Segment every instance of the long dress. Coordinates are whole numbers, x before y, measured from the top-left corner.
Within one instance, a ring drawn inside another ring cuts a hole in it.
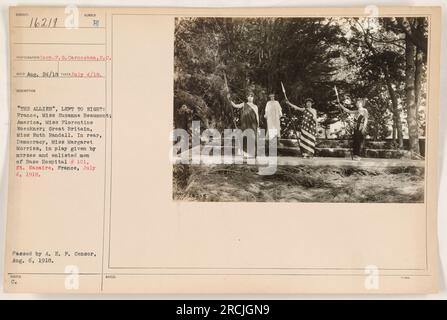
[[[248,150],[248,144],[243,142],[243,150],[249,154],[249,156],[253,157],[256,155],[257,147],[257,136],[258,126],[259,122],[258,109],[256,105],[247,103],[243,103],[240,118],[240,127],[243,132],[247,129],[252,129],[247,132],[247,136],[251,137],[255,143],[255,148],[254,150],[255,154],[252,154],[252,150]]]
[[[363,150],[364,146],[365,136],[362,131],[362,129],[364,125],[366,119],[364,114],[362,113],[357,113],[355,119],[355,124],[353,136],[353,155],[358,156],[363,156]]]
[[[314,114],[310,108],[305,108],[303,112],[300,132],[300,136],[299,143],[302,154],[307,154],[313,156],[315,152],[316,136],[316,122],[314,118]]]
[[[256,156],[258,140],[258,131],[259,121],[258,106],[252,103],[244,102],[237,104],[233,104],[234,107],[240,109],[242,108],[241,115],[240,119],[241,123],[240,127],[243,132],[248,129],[252,129],[246,132],[247,137],[249,136],[255,144],[254,150],[248,150],[248,143],[243,141],[242,142],[242,147],[244,151],[248,153],[251,158]],[[253,155],[251,151],[255,151]]]
[[[280,137],[280,118],[282,115],[282,110],[281,106],[278,101],[268,101],[266,105],[265,112],[265,117],[267,121],[267,137],[269,140],[274,138],[276,137]]]

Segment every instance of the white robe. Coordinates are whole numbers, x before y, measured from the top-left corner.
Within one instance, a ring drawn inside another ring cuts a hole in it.
[[[264,116],[267,120],[267,130],[268,128],[267,135],[268,139],[272,139],[276,137],[280,137],[280,118],[282,115],[282,110],[281,106],[278,101],[274,100],[276,101],[268,101],[266,105],[265,112],[265,116]]]

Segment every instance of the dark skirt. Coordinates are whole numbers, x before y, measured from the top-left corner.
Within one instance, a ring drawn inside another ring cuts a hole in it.
[[[252,108],[247,104],[244,104],[244,105],[241,112],[240,121],[241,122],[240,126],[242,131],[244,131],[247,129],[252,129],[247,132],[247,136],[250,136],[255,142],[255,151],[254,149],[255,154],[251,154],[248,149],[247,147],[247,143],[244,138],[243,149],[245,152],[249,153],[250,156],[254,156],[256,155],[257,145],[257,137],[258,123],[256,114]]]
[[[362,128],[364,124],[365,118],[363,115],[359,115],[356,119],[354,131],[353,136],[353,155],[358,156],[364,156],[364,148],[365,136],[362,132],[361,128]]]
[[[360,131],[362,130],[355,130],[353,136],[353,155],[358,156],[364,156],[364,149],[365,135]]]

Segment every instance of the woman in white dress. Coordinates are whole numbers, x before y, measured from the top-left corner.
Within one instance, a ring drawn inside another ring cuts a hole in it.
[[[277,137],[280,138],[280,119],[283,115],[281,106],[278,101],[275,100],[275,96],[272,92],[269,96],[270,100],[268,101],[266,105],[264,118],[267,120],[267,137],[269,140],[273,139]]]

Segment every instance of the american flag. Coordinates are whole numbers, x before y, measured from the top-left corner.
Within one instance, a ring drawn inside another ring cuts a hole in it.
[[[315,145],[316,139],[316,124],[313,113],[309,109],[305,109],[303,112],[301,127],[300,144],[300,148],[304,151],[308,153],[314,154]]]

